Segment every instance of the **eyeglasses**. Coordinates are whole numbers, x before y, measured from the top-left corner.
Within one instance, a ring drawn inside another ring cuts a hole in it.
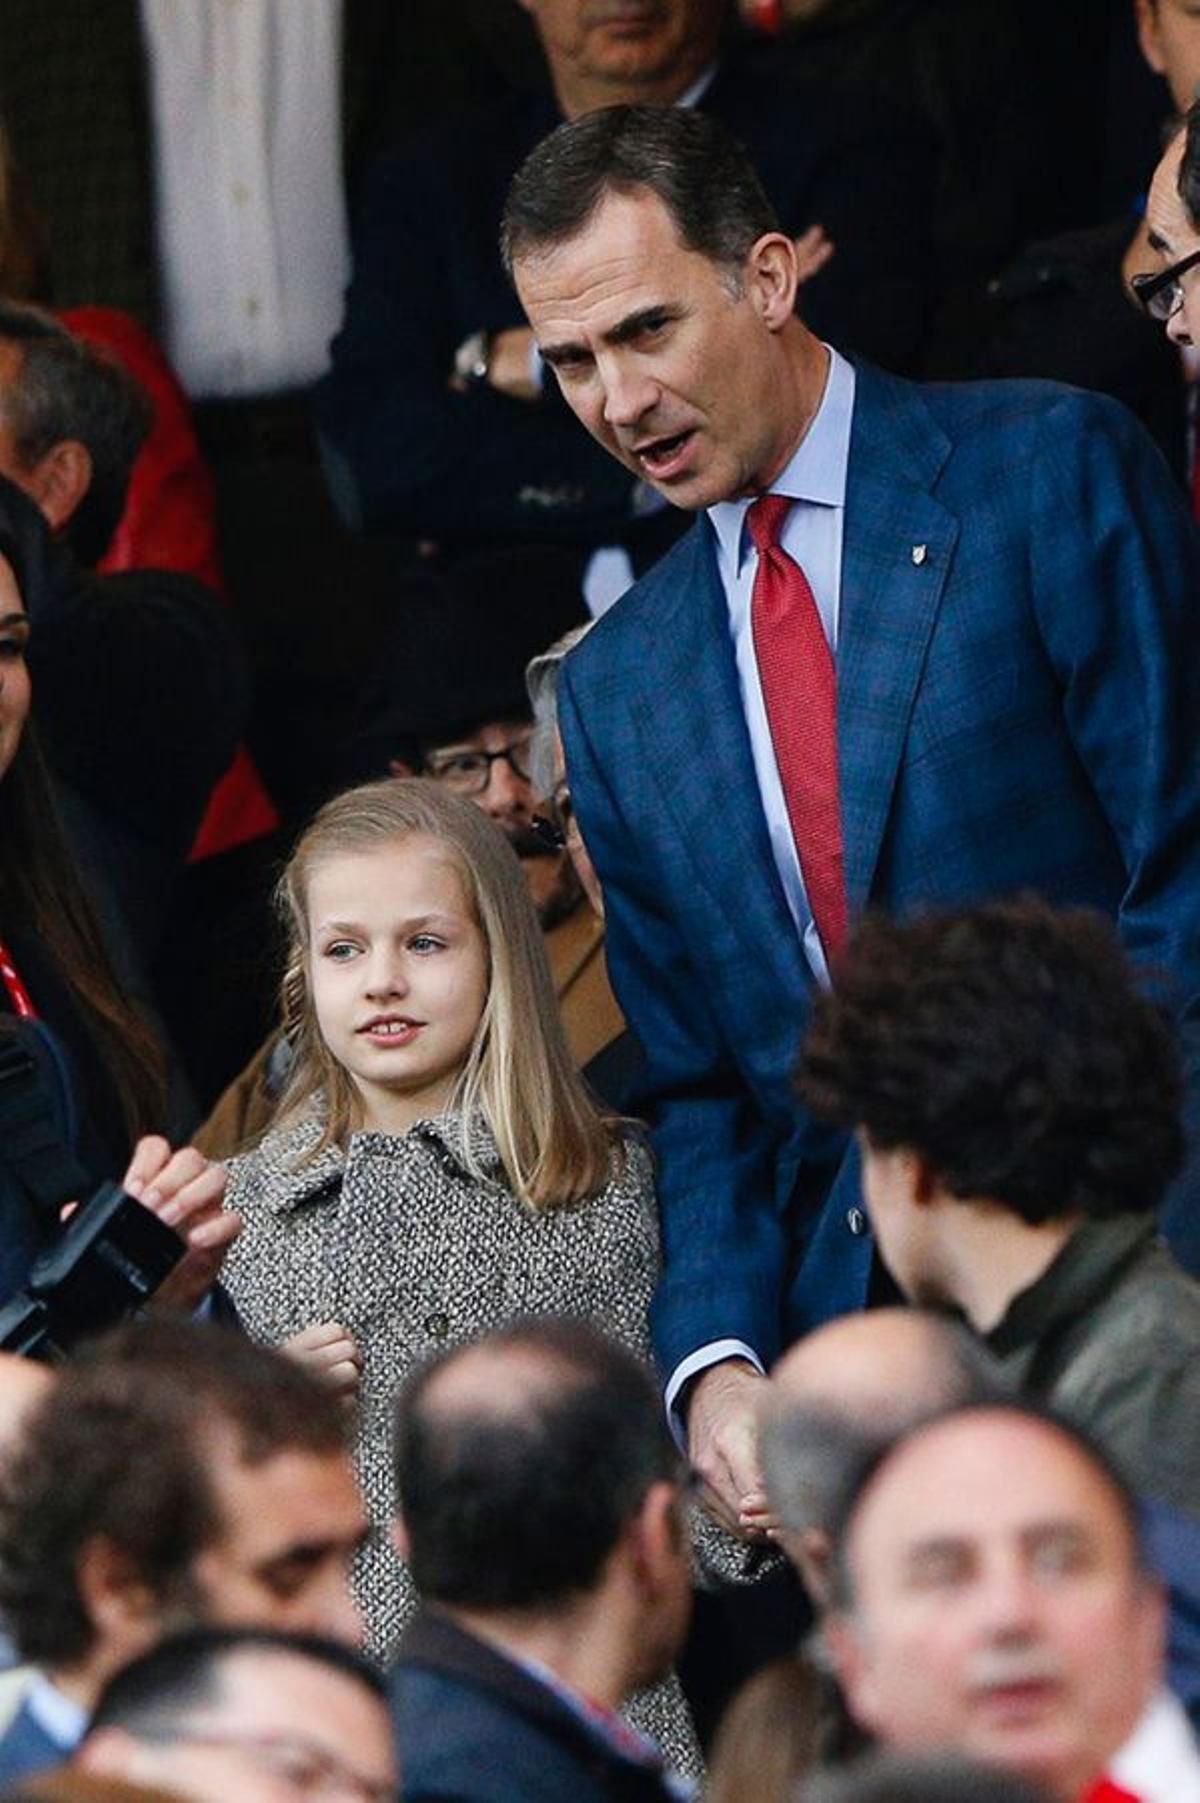
[[[1130,280],[1130,287],[1135,297],[1150,317],[1160,322],[1167,322],[1183,301],[1183,291],[1180,279],[1185,273],[1200,262],[1200,250],[1196,250],[1160,272],[1136,274]]]
[[[288,1784],[306,1798],[327,1799],[355,1798],[360,1803],[395,1803],[396,1787],[390,1782],[378,1782],[362,1774],[315,1741],[300,1735],[207,1732],[188,1728],[185,1724],[164,1724],[154,1728],[138,1728],[136,1737],[151,1744],[168,1745],[176,1743],[244,1752],[250,1760]]]
[[[531,829],[549,850],[560,851],[582,842],[570,790],[566,783],[559,783],[547,805],[547,812],[533,815]]]
[[[527,735],[492,752],[474,748],[431,753],[424,760],[425,773],[461,794],[470,795],[482,793],[490,783],[492,764],[505,760],[516,777],[527,782],[531,779],[529,760],[531,735]]]

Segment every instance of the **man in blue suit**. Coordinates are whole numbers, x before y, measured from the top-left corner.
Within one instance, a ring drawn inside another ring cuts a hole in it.
[[[1043,383],[915,387],[840,358],[795,316],[795,258],[742,155],[712,122],[692,114],[617,107],[562,127],[531,154],[508,196],[505,250],[539,346],[575,413],[612,454],[699,520],[565,663],[561,717],[574,802],[606,893],[611,979],[648,1058],[641,1097],[660,1156],[665,1273],[654,1311],[657,1350],[715,1512],[746,1531],[758,1514],[754,1416],[764,1368],[793,1337],[866,1300],[872,1252],[851,1147],[796,1102],[790,1073],[811,1000],[853,917],[869,904],[901,910],[1032,888],[1054,901],[1092,904],[1116,919],[1128,947],[1167,987],[1187,1034],[1193,1098],[1200,1037],[1200,590],[1193,532],[1155,450],[1114,402]],[[1166,1215],[1177,1251],[1195,1266],[1200,1224],[1185,1185]]]

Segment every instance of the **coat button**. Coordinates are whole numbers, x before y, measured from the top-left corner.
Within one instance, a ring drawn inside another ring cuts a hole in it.
[[[868,1231],[868,1220],[863,1210],[857,1206],[853,1206],[848,1210],[846,1218],[848,1227],[852,1235],[862,1238]]]
[[[449,1332],[450,1324],[447,1314],[439,1311],[427,1316],[424,1322],[424,1329],[430,1336],[439,1339],[444,1339]]]

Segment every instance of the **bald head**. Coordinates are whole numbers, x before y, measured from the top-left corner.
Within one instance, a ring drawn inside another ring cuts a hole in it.
[[[830,1541],[842,1497],[857,1471],[896,1437],[945,1409],[991,1396],[999,1389],[987,1356],[961,1328],[930,1312],[892,1307],[843,1317],[816,1330],[787,1352],[774,1369],[760,1419],[760,1452],[766,1489],[784,1549],[798,1569],[815,1603],[823,1607],[827,1599]]]
[[[21,1430],[30,1412],[48,1393],[55,1380],[48,1367],[35,1361],[0,1351],[0,1461],[4,1458]]]
[[[881,1743],[915,1751],[950,1748],[1035,1779],[1064,1803],[1080,1798],[1129,1734],[1162,1676],[1162,1595],[1141,1564],[1135,1502],[1103,1453],[1070,1425],[1033,1411],[1006,1404],[960,1409],[915,1429],[868,1469],[847,1503],[838,1556],[838,1609],[826,1633],[840,1681],[855,1718]]]
[[[790,1349],[777,1364],[771,1376],[771,1408],[806,1407],[833,1414],[862,1429],[888,1437],[949,1406],[968,1400],[989,1384],[990,1374],[986,1356],[960,1327],[929,1311],[896,1307],[844,1316],[814,1331]]]

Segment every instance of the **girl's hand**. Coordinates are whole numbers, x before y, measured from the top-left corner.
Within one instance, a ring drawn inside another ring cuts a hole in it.
[[[188,1247],[187,1254],[153,1296],[153,1305],[186,1311],[194,1310],[217,1279],[226,1253],[243,1228],[240,1216],[222,1207],[226,1183],[225,1166],[207,1159],[193,1146],[173,1151],[166,1138],[152,1134],[139,1140],[121,1186],[181,1236]]]
[[[341,1395],[347,1402],[354,1400],[362,1374],[362,1357],[356,1342],[347,1329],[337,1322],[326,1322],[306,1328],[283,1342],[282,1350],[303,1365],[312,1375]]]

